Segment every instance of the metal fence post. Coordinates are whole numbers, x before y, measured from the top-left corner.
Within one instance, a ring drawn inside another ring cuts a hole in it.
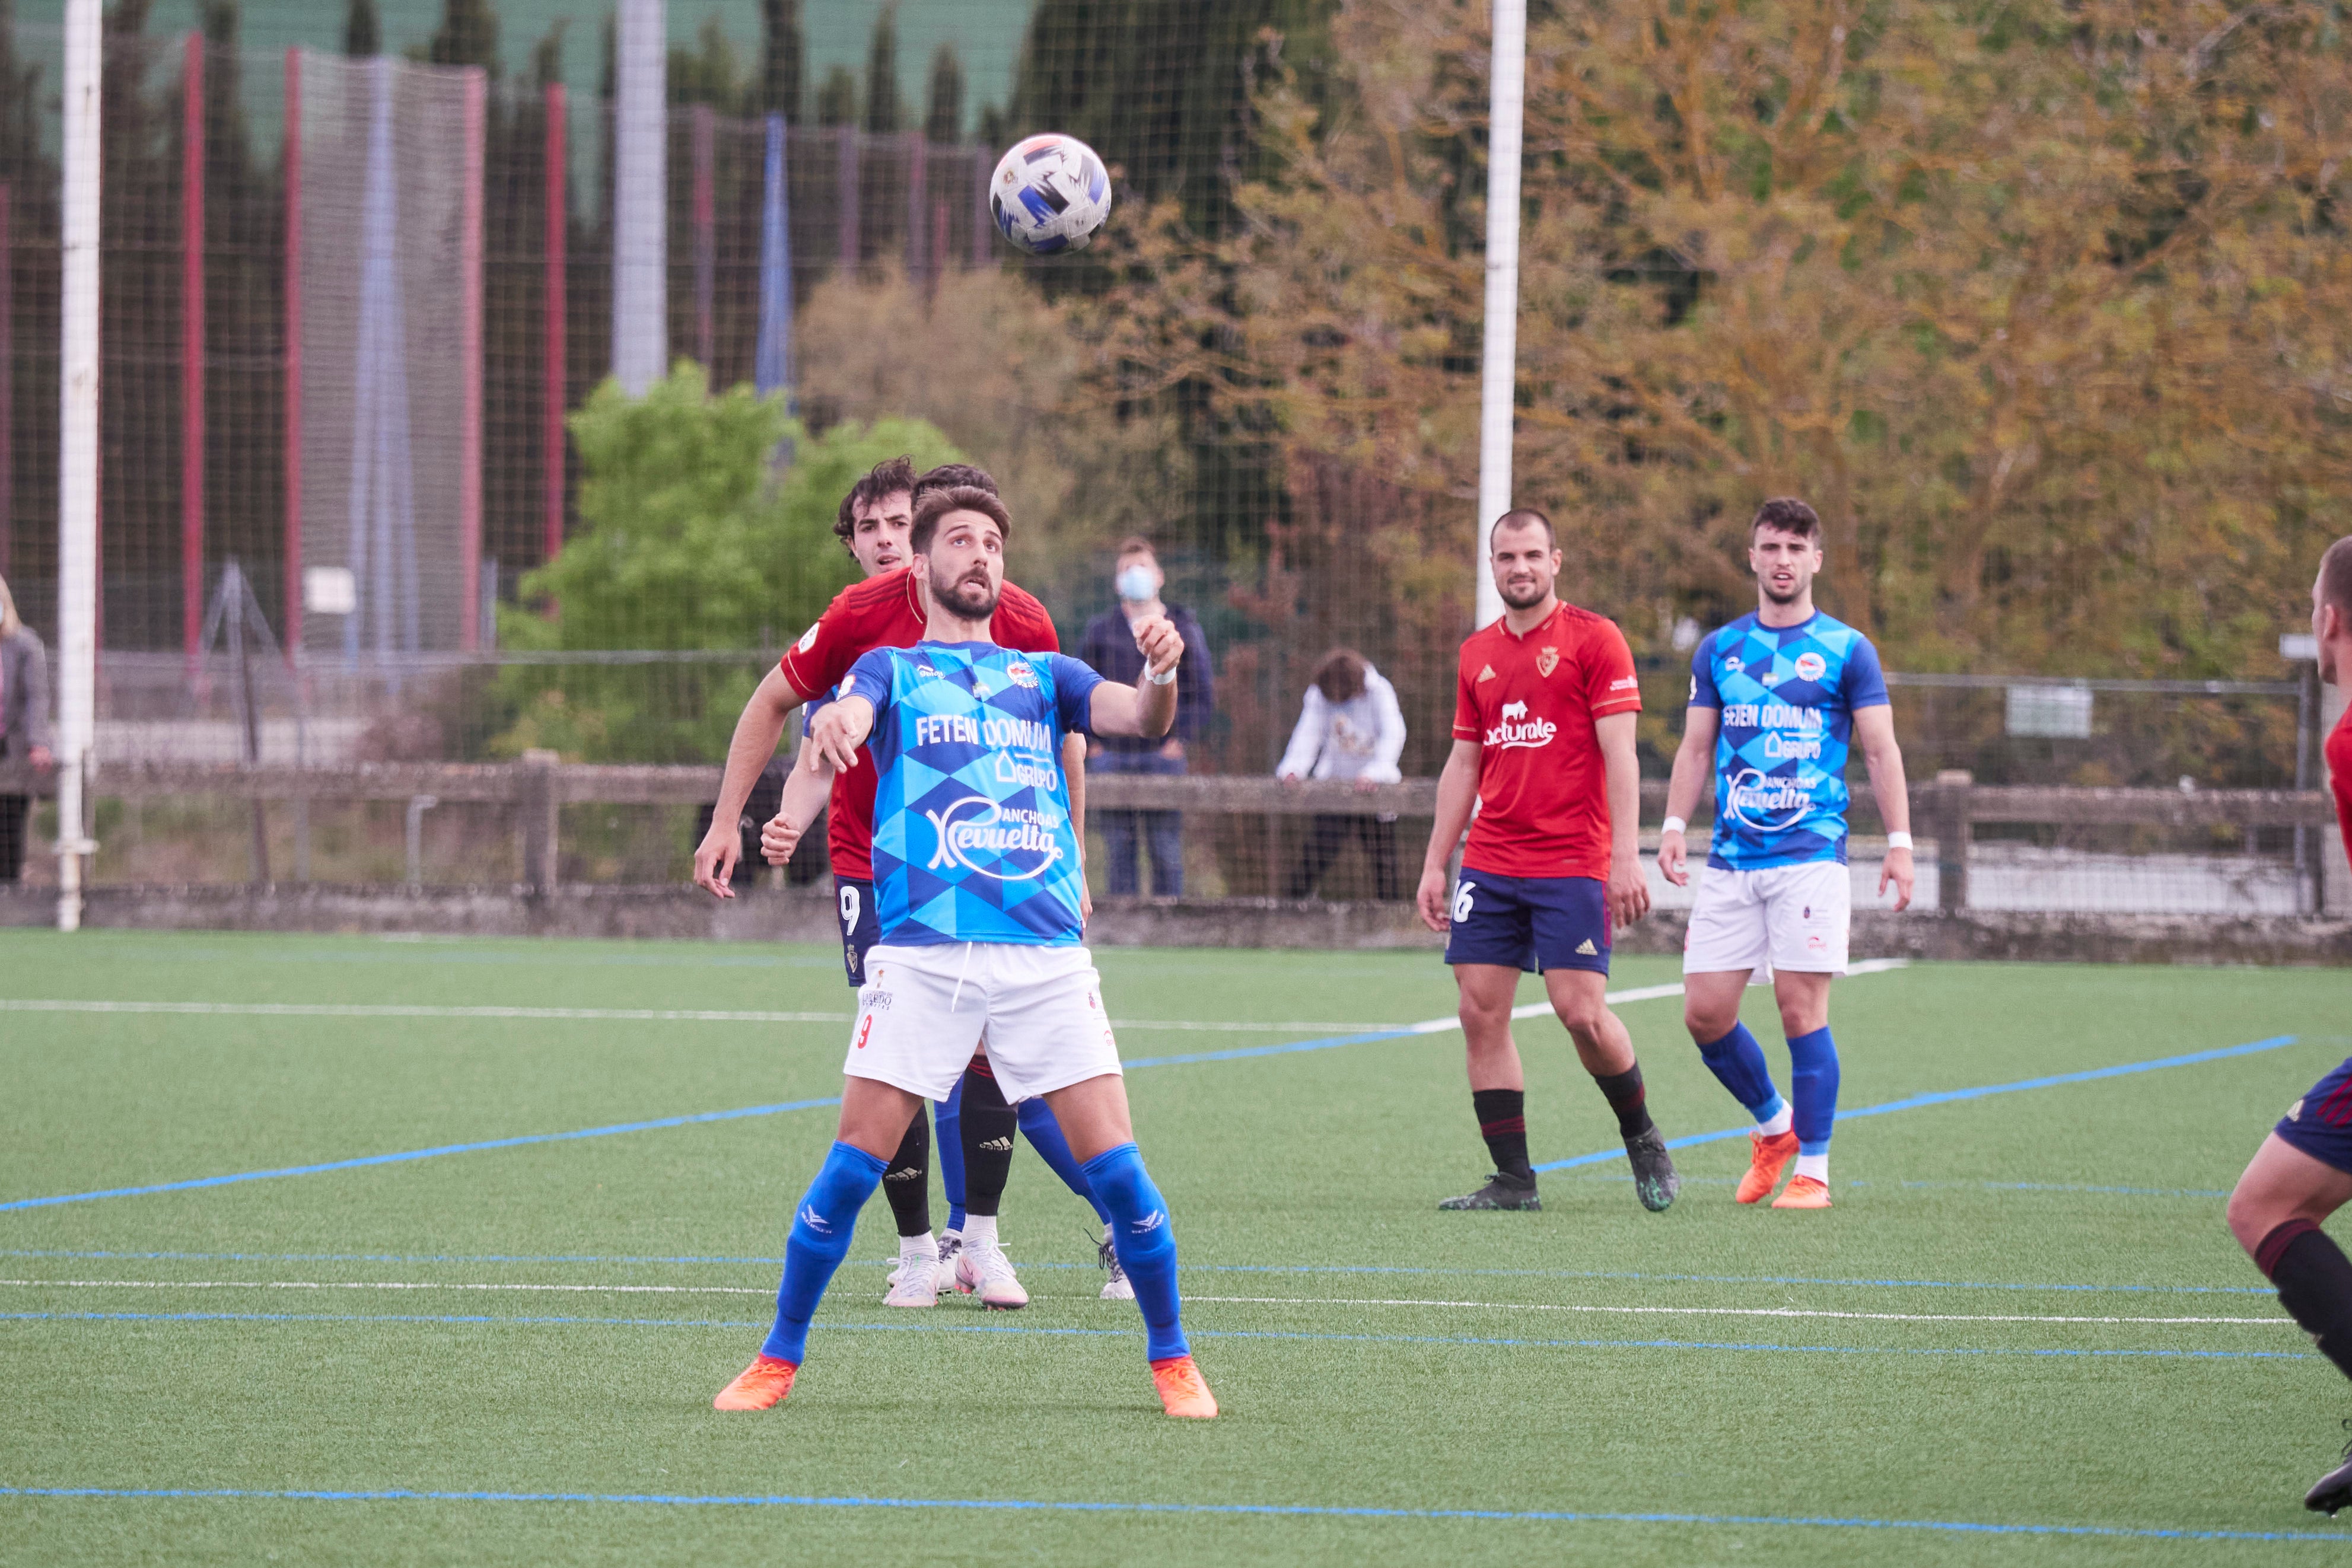
[[[555,786],[555,772],[561,755],[551,750],[535,748],[525,750],[520,762],[517,797],[522,836],[523,880],[530,892],[542,895],[551,893],[557,884],[559,800]]]
[[[1965,769],[1942,770],[1936,776],[1932,820],[1937,842],[1938,864],[1938,892],[1937,904],[1939,913],[1952,914],[1963,911],[1969,906],[1969,800],[1973,784],[1972,773]]]

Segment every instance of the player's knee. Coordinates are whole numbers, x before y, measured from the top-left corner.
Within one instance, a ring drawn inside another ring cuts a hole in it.
[[[2263,1195],[2252,1191],[2242,1182],[2231,1194],[2225,1210],[2228,1224],[2233,1236],[2249,1256],[2256,1256],[2261,1243],[2270,1231],[2291,1216],[2284,1212],[2276,1202]]]
[[[1685,1028],[1703,1051],[1719,1042],[1731,1033],[1737,1023],[1737,1011],[1708,1008],[1696,1004],[1686,1004],[1684,1018]]]
[[[1555,1003],[1554,1012],[1565,1029],[1580,1042],[1591,1043],[1599,1039],[1610,1016],[1604,1001],[1579,998],[1569,1001]]]

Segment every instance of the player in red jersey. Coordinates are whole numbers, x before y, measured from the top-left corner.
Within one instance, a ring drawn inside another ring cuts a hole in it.
[[[1549,518],[1527,507],[1504,514],[1490,530],[1490,563],[1507,613],[1462,645],[1452,752],[1444,767],[1417,903],[1425,925],[1448,934],[1446,962],[1455,969],[1474,1110],[1496,1169],[1478,1191],[1440,1203],[1443,1209],[1539,1209],[1535,1174],[1528,1157],[1522,1063],[1509,1027],[1519,974],[1541,973],[1550,1004],[1619,1121],[1641,1203],[1654,1212],[1672,1203],[1680,1181],[1647,1108],[1642,1075],[1628,1032],[1605,1002],[1612,930],[1644,916],[1650,902],[1637,852],[1639,783],[1633,733],[1641,699],[1629,649],[1614,622],[1559,601],[1554,588],[1562,559]],[[1459,883],[1448,900],[1447,862],[1468,825]]]
[[[923,489],[971,483],[994,492],[986,473],[965,465],[945,465],[918,477],[909,461],[900,457],[876,466],[844,499],[835,530],[867,576],[844,591],[761,682],[739,718],[710,832],[697,852],[696,882],[721,898],[733,896],[730,878],[740,852],[738,835],[717,826],[738,821],[752,781],[772,756],[791,712],[804,702],[822,702],[856,658],[876,646],[911,646],[924,632],[929,609],[908,564],[913,501]],[[1010,1168],[1016,1124],[1072,1189],[1093,1205],[1093,1194],[1044,1104],[1010,1107],[994,1082],[982,1055],[938,1118],[940,1153],[951,1202],[950,1228],[934,1240],[927,1194],[932,1127],[919,1116],[910,1127],[882,1183],[900,1234],[901,1263],[892,1275],[888,1305],[928,1306],[949,1282],[999,1309],[1025,1305],[1026,1293],[994,1242],[996,1212]],[[870,857],[876,770],[859,768],[834,775],[827,831],[848,982],[862,985],[864,954],[877,937]],[[1051,617],[1032,595],[1007,583],[996,626],[1003,644],[1026,653],[1059,651]],[[1074,807],[1083,811],[1075,776],[1082,770],[1083,740],[1074,740],[1064,763],[1073,775]],[[1129,1299],[1125,1275],[1114,1267],[1105,1296]]]
[[[2230,1197],[2227,1213],[2234,1236],[2277,1290],[2281,1304],[2347,1376],[2352,1378],[2352,1261],[2320,1226],[2352,1197],[2352,1059],[2347,1059],[2292,1105],[2258,1150]],[[2313,590],[2313,624],[2319,676],[2326,684],[2352,687],[2352,538],[2344,538],[2326,550]],[[2327,738],[2325,749],[2341,832],[2352,853],[2352,709],[2348,709]],[[2308,1490],[2305,1507],[2332,1515],[2352,1503],[2352,1446],[2340,1463]]]

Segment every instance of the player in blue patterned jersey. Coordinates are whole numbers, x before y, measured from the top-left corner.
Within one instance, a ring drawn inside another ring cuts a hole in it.
[[[1768,500],[1752,520],[1749,564],[1759,579],[1759,608],[1704,639],[1695,652],[1686,727],[1674,766],[1658,857],[1664,877],[1687,886],[1685,820],[1696,808],[1711,771],[1717,789],[1712,845],[1690,917],[1685,953],[1685,1021],[1709,1069],[1755,1118],[1750,1166],[1735,1196],[1744,1205],[1769,1196],[1792,1160],[1798,1172],[1774,1208],[1828,1208],[1827,1162],[1839,1081],[1838,1055],[1827,1023],[1830,980],[1846,970],[1851,894],[1847,858],[1847,754],[1860,745],[1888,837],[1877,893],[1895,887],[1897,909],[1907,907],[1915,886],[1906,787],[1885,682],[1873,644],[1858,632],[1814,610],[1811,587],[1822,561],[1818,515],[1799,499]],[[1738,1018],[1743,988],[1758,977],[1773,984],[1791,1060],[1791,1104],[1775,1091],[1759,1045]]]
[[[991,641],[1010,518],[995,496],[960,486],[927,495],[918,506],[910,543],[929,604],[926,638],[910,648],[878,647],[859,658],[810,735],[821,771],[856,767],[864,745],[878,775],[873,858],[882,938],[870,951],[845,1066],[845,1081],[836,1142],[796,1212],[786,1252],[775,1322],[757,1359],[713,1401],[719,1409],[766,1409],[791,1392],[814,1310],[850,1244],[856,1219],[924,1098],[944,1098],[985,1034],[994,1075],[1011,1101],[1042,1095],[1052,1108],[1095,1195],[1111,1213],[1113,1241],[1147,1328],[1147,1359],[1169,1415],[1211,1418],[1217,1406],[1190,1354],[1180,1319],[1172,1227],[1133,1139],[1118,1057],[1082,930],[1080,863],[1060,754],[1066,733],[1156,737],[1172,727],[1181,639],[1165,618],[1145,618],[1134,629],[1148,676],[1140,688],[1106,682],[1077,660],[1006,650]],[[788,812],[780,836],[793,839],[807,821]]]

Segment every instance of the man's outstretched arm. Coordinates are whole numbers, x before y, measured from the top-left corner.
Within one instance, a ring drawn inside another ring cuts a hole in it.
[[[733,897],[730,878],[741,852],[738,824],[755,782],[775,752],[788,717],[803,699],[779,668],[771,668],[744,706],[730,741],[721,788],[709,831],[695,855],[695,883],[722,899]]]

